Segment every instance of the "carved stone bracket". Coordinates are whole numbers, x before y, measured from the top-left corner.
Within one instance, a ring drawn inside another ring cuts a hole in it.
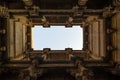
[[[115,75],[116,75],[120,76],[120,63],[117,63],[115,66],[115,68],[110,68],[108,71]]]
[[[33,4],[33,0],[22,0],[26,6],[32,6]]]
[[[43,51],[43,56],[42,54],[43,60],[46,60],[48,58],[47,55],[48,53],[49,55],[49,51],[52,49],[48,48],[44,48]]]
[[[90,16],[86,18],[85,22],[86,26],[89,25],[91,25],[93,22],[98,21],[98,16]]]
[[[73,69],[69,70],[70,74],[75,77],[76,80],[91,80],[94,75],[94,73],[90,70],[86,68],[82,65],[81,61],[76,61],[75,65],[76,67],[76,69]]]
[[[38,16],[39,16],[39,10],[38,12],[39,8],[40,7],[34,6],[33,5],[32,10],[27,10],[29,11],[29,15],[31,16],[35,16],[33,17]]]
[[[72,57],[74,57],[72,48],[66,48],[65,50],[67,55],[68,54],[69,55],[69,59],[70,61]]]
[[[113,0],[113,5],[116,6],[120,6],[120,0]]]
[[[45,16],[43,16],[41,20],[42,22],[43,27],[50,27],[49,22]]]
[[[3,30],[0,30],[0,34],[6,34],[6,30],[5,29],[1,29]]]
[[[113,51],[117,49],[113,47],[114,46],[108,45],[107,48],[108,51]]]
[[[0,6],[0,16],[3,17],[7,17],[8,15],[8,9],[6,7]]]
[[[29,67],[25,69],[20,72],[19,76],[21,80],[37,80],[38,74],[40,77],[43,73],[43,69],[39,69],[37,68],[38,64],[38,61],[34,59],[33,61],[32,59],[30,66]]]
[[[72,16],[71,18],[70,16],[66,22],[66,27],[72,27],[73,20]]]
[[[116,32],[117,30],[113,28],[108,28],[107,31],[108,34],[111,34]]]
[[[88,0],[78,0],[78,5],[83,6],[87,3]]]
[[[113,7],[107,7],[103,9],[103,17],[105,18],[113,15],[113,13],[111,9]]]
[[[82,65],[80,61],[78,61],[76,62],[77,68],[75,76],[76,80],[81,80],[79,79],[84,80],[91,80],[89,79],[93,76],[93,72],[91,72],[86,68]]]

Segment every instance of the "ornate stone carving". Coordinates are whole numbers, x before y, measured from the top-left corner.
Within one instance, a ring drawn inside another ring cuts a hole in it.
[[[78,62],[77,60],[75,64],[76,68],[77,69],[73,69],[69,70],[70,74],[75,77],[76,80],[92,80],[92,79],[94,75],[94,73],[90,70],[84,67],[81,61],[78,60]]]
[[[113,47],[114,46],[108,45],[107,48],[108,51],[113,51],[117,49]]]
[[[107,31],[108,34],[111,34],[116,32],[117,30],[112,28],[108,28]]]
[[[8,15],[8,9],[6,7],[0,6],[0,16],[3,17],[7,17]]]
[[[113,0],[113,5],[116,6],[120,6],[120,0]]]
[[[112,9],[111,5],[110,7],[105,7],[103,10],[103,17],[105,18],[113,15],[113,11],[110,9]]]
[[[66,22],[66,27],[72,27],[73,20],[72,16],[71,18],[70,16]]]
[[[19,77],[23,80],[37,80],[37,76],[40,75],[42,75],[43,71],[43,69],[38,70],[37,67],[39,63],[38,60],[34,59],[33,61],[32,59],[30,66],[26,69],[22,70],[19,75]]]
[[[33,4],[33,0],[22,0],[26,6],[32,6]]]
[[[70,61],[72,57],[74,57],[72,48],[67,48],[65,49],[66,53],[66,55],[67,53]]]
[[[6,51],[6,47],[4,46],[2,47],[0,47],[0,51]]]
[[[85,5],[88,0],[78,0],[78,5],[83,6]]]
[[[5,34],[6,32],[5,28],[4,30],[3,28],[1,31],[0,29],[0,34]]]
[[[50,27],[49,24],[49,20],[48,22],[45,16],[43,16],[41,20],[43,25],[43,27]]]
[[[27,11],[29,11],[29,15],[33,17],[38,17],[39,15],[39,7],[35,6],[31,7],[34,9],[30,10]]]

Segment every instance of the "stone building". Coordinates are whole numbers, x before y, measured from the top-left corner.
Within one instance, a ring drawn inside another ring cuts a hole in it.
[[[55,80],[120,80],[120,0],[0,0],[0,80]],[[66,48],[63,50],[53,50],[50,48],[45,48],[42,50],[35,50],[32,47],[32,33],[31,29],[36,25],[41,25],[45,28],[50,28],[51,25],[55,25],[58,26],[62,25],[68,28],[72,28],[73,25],[80,25],[83,29],[83,50],[75,50],[71,48]]]

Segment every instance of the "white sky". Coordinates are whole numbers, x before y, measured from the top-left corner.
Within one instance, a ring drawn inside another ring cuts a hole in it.
[[[66,48],[73,48],[73,50],[82,50],[83,46],[83,31],[81,27],[79,26],[74,26],[71,28],[65,28],[65,26],[52,26],[49,28],[44,28],[41,26],[34,26],[36,27],[32,28],[32,34],[33,38],[32,36],[33,44],[33,49],[36,50],[43,50],[43,48],[51,48],[51,50],[64,50]]]

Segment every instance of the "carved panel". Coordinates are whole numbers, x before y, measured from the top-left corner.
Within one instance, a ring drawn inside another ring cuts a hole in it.
[[[105,29],[104,20],[100,19],[99,21],[100,33],[99,31],[100,37],[100,56],[105,57],[106,55],[106,50],[105,37],[106,37],[105,34]]]
[[[9,57],[12,57],[10,58],[14,57],[15,52],[14,51],[14,20],[12,19],[10,19],[9,23],[10,23],[9,27],[10,25],[9,34],[10,37],[9,42],[10,40],[9,45],[9,51],[10,49],[9,53]]]
[[[113,47],[117,48],[117,51],[114,51],[113,54],[113,60],[116,62],[120,62],[120,53],[119,55],[120,51],[120,26],[119,26],[120,24],[119,20],[120,22],[120,13],[116,14],[116,15],[112,17],[112,28],[116,29],[118,31],[112,34],[112,41]]]
[[[106,56],[105,47],[105,31],[104,24],[102,19],[98,19],[98,20],[93,21],[89,27],[89,41],[90,45],[89,43],[89,48],[91,52],[91,57],[95,59],[101,60],[103,59],[101,58]]]
[[[8,9],[6,7],[0,6],[0,16],[3,17],[3,16],[6,17],[8,16]]]
[[[93,29],[92,27],[93,31],[93,35],[92,33],[93,37],[92,39],[93,41],[93,51],[92,51],[95,56],[100,56],[100,55],[99,51],[100,53],[99,48],[100,47],[99,44],[100,40],[99,42],[99,35],[100,37],[99,32],[99,25],[97,21],[95,23],[94,21],[92,25]]]
[[[26,47],[25,42],[26,41],[25,38],[26,31],[25,28],[27,27],[23,26],[23,24],[18,20],[15,21],[15,19],[10,19],[9,22],[9,35],[8,33],[9,37],[9,44],[8,49],[9,47],[9,56],[10,58],[14,58],[20,56],[22,53],[23,55],[23,53],[25,50],[25,45]]]
[[[23,38],[22,33],[22,24],[19,22],[15,22],[15,50],[16,56],[20,55],[22,52],[22,43],[21,45],[22,41],[22,36]]]

